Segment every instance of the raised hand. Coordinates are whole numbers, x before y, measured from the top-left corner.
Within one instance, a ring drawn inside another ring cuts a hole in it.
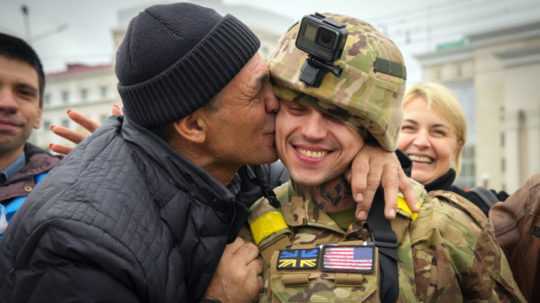
[[[68,110],[67,113],[68,117],[74,122],[82,127],[88,131],[88,133],[82,133],[62,126],[56,125],[51,125],[49,129],[58,136],[63,138],[75,144],[78,144],[84,140],[89,134],[89,133],[93,133],[96,129],[100,127],[100,123],[97,122],[91,119],[83,113],[73,110]],[[49,144],[49,149],[54,152],[65,155],[69,154],[74,148],[66,145],[58,144]],[[115,104],[112,108],[112,115],[119,116],[123,114],[121,106]]]

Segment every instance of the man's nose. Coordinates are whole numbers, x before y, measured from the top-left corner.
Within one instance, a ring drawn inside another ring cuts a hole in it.
[[[18,110],[18,106],[14,93],[9,88],[5,87],[0,87],[0,111],[10,113],[14,113]]]
[[[316,110],[312,110],[310,114],[308,115],[303,127],[303,135],[308,139],[313,140],[317,140],[324,139],[327,134],[327,129],[325,121],[323,115]]]

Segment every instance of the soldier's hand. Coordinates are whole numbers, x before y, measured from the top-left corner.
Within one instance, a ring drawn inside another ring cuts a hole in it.
[[[62,126],[56,125],[51,125],[50,129],[53,133],[62,138],[66,139],[74,144],[78,144],[84,140],[89,134],[94,132],[98,128],[100,127],[100,123],[94,121],[84,114],[80,112],[73,110],[68,110],[67,114],[70,119],[77,124],[88,131],[87,133],[82,133]],[[66,145],[58,144],[49,144],[49,149],[57,153],[65,155],[69,154],[74,148]],[[112,110],[112,115],[117,116],[122,115],[122,108],[118,105],[113,105]]]
[[[411,184],[402,169],[395,153],[385,151],[380,148],[367,145],[364,145],[353,161],[349,175],[350,179],[352,194],[357,203],[356,216],[358,220],[363,220],[367,219],[368,212],[371,207],[375,193],[380,184],[383,186],[385,194],[385,217],[389,219],[395,219],[397,198],[398,192],[402,192],[410,208],[413,212],[417,212],[416,201],[416,196]]]
[[[253,244],[245,241],[238,237],[234,242],[226,246],[215,273],[205,294],[205,298],[217,299],[224,303],[235,302],[241,303],[254,301],[257,297],[263,285],[263,281],[260,275],[263,270],[263,264],[259,257],[259,249]]]

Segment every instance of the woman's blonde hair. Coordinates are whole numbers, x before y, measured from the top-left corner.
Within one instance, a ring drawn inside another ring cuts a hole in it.
[[[454,160],[454,167],[458,177],[461,170],[461,160],[464,146],[466,142],[466,137],[467,129],[465,115],[461,105],[453,93],[446,87],[440,84],[431,82],[423,82],[414,85],[407,90],[403,98],[402,107],[404,107],[413,100],[417,98],[421,98],[424,99],[429,109],[432,110],[448,121],[456,134],[458,150],[456,152],[456,157]]]

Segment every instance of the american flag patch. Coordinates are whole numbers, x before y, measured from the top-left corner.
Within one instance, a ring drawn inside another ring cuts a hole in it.
[[[339,272],[354,272],[369,273],[373,271],[374,259],[374,246],[369,245],[367,246],[324,246],[322,253],[322,268],[324,271]]]

